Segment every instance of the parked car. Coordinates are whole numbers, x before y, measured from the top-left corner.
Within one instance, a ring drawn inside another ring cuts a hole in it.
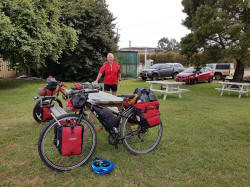
[[[160,78],[173,77],[171,78],[175,79],[176,75],[182,71],[184,70],[184,68],[182,64],[178,63],[162,63],[158,64],[155,64],[148,68],[143,70],[140,74],[140,76],[143,80],[147,80],[145,79],[149,78],[153,80],[156,80]]]
[[[234,64],[232,63],[216,63],[212,64],[206,64],[206,66],[211,68],[213,70],[215,79],[218,80],[224,79],[228,76],[233,76],[235,70],[234,69]]]
[[[185,82],[187,84],[195,84],[199,82],[204,82],[206,81],[211,82],[213,79],[213,73],[212,69],[208,67],[204,67],[197,71],[195,67],[191,67],[186,69],[183,72],[179,73],[176,77],[176,81],[179,82]]]

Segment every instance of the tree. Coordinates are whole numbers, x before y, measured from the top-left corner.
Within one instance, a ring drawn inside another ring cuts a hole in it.
[[[162,38],[158,41],[158,47],[168,52],[172,51],[173,52],[179,52],[180,46],[180,45],[175,39],[171,39],[169,40],[168,38],[164,37]]]
[[[75,30],[70,27],[60,23],[59,20],[61,14],[60,11],[60,4],[59,0],[46,0],[42,1],[38,0],[2,0],[0,3],[0,56],[5,60],[9,60],[13,66],[17,66],[28,74],[30,75],[32,69],[37,69],[43,65],[44,65],[46,60],[56,61],[61,55],[63,50],[73,50],[77,39]]]
[[[105,2],[106,1],[101,0],[97,1],[98,0],[63,0],[63,7],[61,19],[62,23],[73,27],[77,31],[78,37],[78,42],[76,46],[74,51],[70,52],[64,52],[59,60],[58,59],[59,64],[48,61],[46,67],[43,71],[45,75],[52,74],[58,79],[63,80],[69,81],[70,80],[79,81],[88,80],[86,81],[94,80],[96,77],[99,69],[106,57],[107,53],[116,51],[118,39],[115,34],[113,30],[115,26],[112,22],[114,21],[114,17],[109,11]]]
[[[204,64],[208,62],[226,59],[233,59],[237,62],[233,81],[242,81],[244,73],[244,60],[248,53],[248,49],[250,45],[250,29],[249,20],[250,10],[247,6],[247,1],[239,0],[207,0],[209,1],[201,0],[183,0],[182,3],[184,7],[184,12],[188,15],[183,24],[189,28],[192,32],[181,40],[181,52],[187,55],[190,60],[194,55],[196,58],[199,53],[199,58],[197,58],[196,63],[200,64]]]

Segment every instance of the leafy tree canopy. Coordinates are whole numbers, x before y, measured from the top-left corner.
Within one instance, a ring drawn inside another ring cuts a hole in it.
[[[175,52],[179,52],[180,48],[180,46],[179,42],[178,42],[174,39],[169,39],[165,37],[161,38],[158,42],[158,47],[166,51],[171,52],[169,51]]]
[[[109,11],[105,1],[99,0],[63,0],[63,6],[61,19],[62,23],[72,27],[76,30],[78,37],[78,42],[76,46],[74,51],[71,52],[65,51],[62,56],[59,60],[60,65],[53,63],[49,61],[47,63],[46,69],[44,69],[44,74],[51,74],[56,75],[57,78],[63,80],[85,81],[89,81],[93,80],[97,75],[99,69],[106,57],[107,53],[111,52],[115,52],[117,49],[118,36],[114,33],[113,28],[114,30],[115,26],[112,22],[114,21],[114,17]]]
[[[194,58],[196,63],[203,64],[223,59],[234,59],[237,63],[235,74],[233,80],[236,81],[241,81],[244,73],[244,60],[248,53],[248,49],[250,45],[250,10],[247,6],[248,1],[238,0],[183,0],[182,3],[184,7],[184,12],[188,15],[183,24],[189,28],[192,32],[181,40],[181,52],[187,55],[190,60],[193,56],[197,57],[199,53],[199,58]]]
[[[76,31],[69,26],[67,26],[59,22],[61,15],[60,9],[61,5],[59,0],[1,0],[0,3],[0,56],[5,60],[9,60],[13,65],[17,65],[22,69],[24,69],[29,75],[31,69],[36,69],[45,64],[46,58],[55,61],[62,55],[63,50],[73,50],[77,40]]]

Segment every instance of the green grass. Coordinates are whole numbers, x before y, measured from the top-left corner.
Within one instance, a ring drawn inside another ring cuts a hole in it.
[[[107,158],[117,165],[111,174],[104,176],[95,175],[90,169],[90,162],[83,166],[69,172],[59,173],[47,168],[40,159],[37,149],[38,138],[46,123],[42,124],[36,123],[31,115],[34,104],[32,97],[37,95],[37,88],[45,86],[45,82],[29,81],[6,81],[0,80],[0,186],[10,186],[14,185],[25,186],[147,186],[250,186],[250,96],[239,99],[235,93],[221,97],[215,88],[221,85],[204,83],[195,85],[181,86],[191,91],[184,93],[180,100],[177,95],[169,95],[166,101],[161,100],[162,96],[158,95],[161,104],[160,108],[161,116],[164,126],[164,130],[162,140],[158,149],[149,154],[136,156],[132,155],[120,144],[117,151],[107,143],[107,132],[98,130],[98,144],[94,155],[91,160],[97,156]],[[123,82],[122,88],[119,89],[119,93],[132,93],[136,87],[149,87],[147,83],[137,80],[128,80]],[[67,83],[68,87],[73,84]]]

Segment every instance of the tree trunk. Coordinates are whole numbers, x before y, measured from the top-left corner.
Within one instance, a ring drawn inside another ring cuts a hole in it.
[[[244,64],[240,59],[236,59],[236,63],[237,61],[235,72],[233,77],[232,82],[241,82],[243,80],[244,72]]]

